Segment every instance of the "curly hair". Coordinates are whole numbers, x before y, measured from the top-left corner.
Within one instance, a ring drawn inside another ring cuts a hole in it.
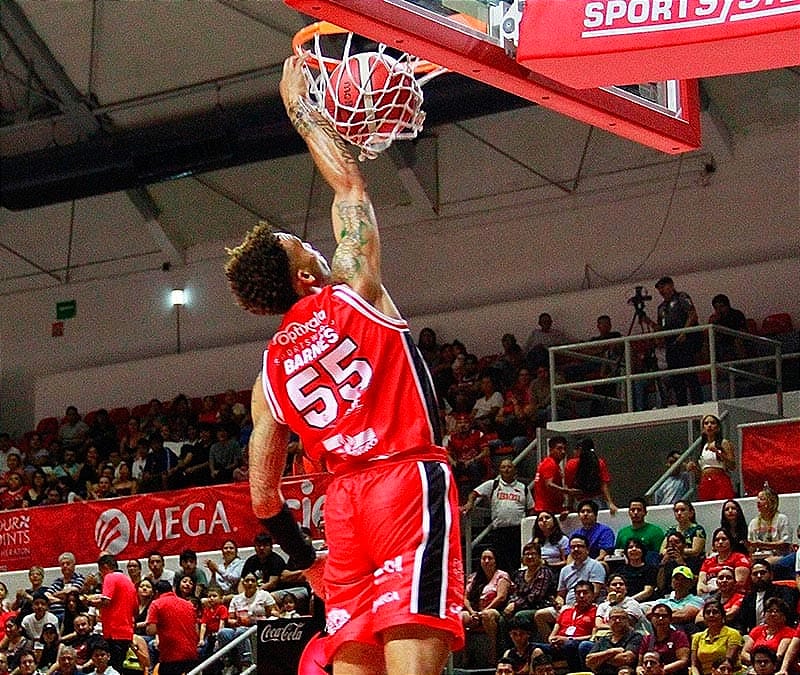
[[[225,249],[229,257],[225,265],[225,274],[239,305],[249,312],[260,315],[285,313],[299,298],[292,284],[290,260],[286,251],[280,244],[268,223],[262,221],[249,231],[240,245],[232,249]]]

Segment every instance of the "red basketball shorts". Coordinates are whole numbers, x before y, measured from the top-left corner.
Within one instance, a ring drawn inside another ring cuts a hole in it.
[[[451,635],[451,650],[463,647],[464,635],[460,614],[463,601],[464,583],[461,555],[457,491],[447,462],[407,460],[400,462],[380,462],[361,471],[336,477],[328,489],[325,504],[325,526],[329,550],[324,574],[327,620],[326,654],[330,660],[342,644],[351,641],[382,646],[381,632],[391,627],[412,624],[444,630]]]

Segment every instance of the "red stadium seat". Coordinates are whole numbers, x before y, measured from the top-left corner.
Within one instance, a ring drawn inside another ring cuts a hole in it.
[[[36,431],[44,436],[52,436],[57,434],[60,423],[59,419],[56,417],[48,417],[40,420],[37,425]]]
[[[789,333],[793,331],[793,323],[791,317],[788,313],[777,313],[765,317],[762,323],[762,329],[761,333],[766,336],[774,336]]]
[[[109,413],[109,420],[116,426],[126,425],[131,416],[129,408],[125,407],[118,407],[110,409]]]

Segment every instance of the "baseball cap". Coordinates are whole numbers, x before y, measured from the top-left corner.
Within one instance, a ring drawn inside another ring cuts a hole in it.
[[[694,575],[692,571],[689,567],[681,565],[683,566],[678,566],[673,570],[672,575],[673,577],[677,575],[681,575],[690,580],[694,580]]]
[[[58,629],[56,625],[52,623],[45,623],[42,629],[42,632],[49,631],[47,630],[53,631],[57,633]]]

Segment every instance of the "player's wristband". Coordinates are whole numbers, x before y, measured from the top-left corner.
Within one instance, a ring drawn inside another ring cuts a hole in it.
[[[287,568],[291,570],[305,569],[311,566],[316,558],[316,554],[311,539],[301,531],[288,506],[284,503],[280,511],[274,516],[261,520],[262,524],[268,529],[275,540],[288,555]]]

